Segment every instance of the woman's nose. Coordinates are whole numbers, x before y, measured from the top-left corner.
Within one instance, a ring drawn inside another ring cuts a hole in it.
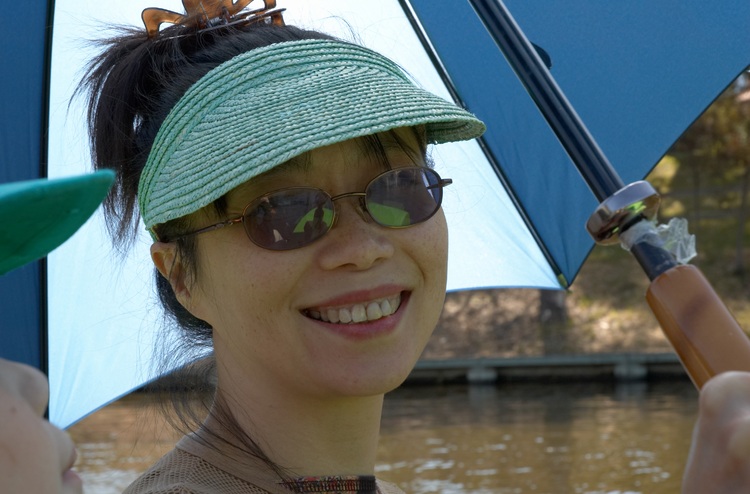
[[[340,201],[336,201],[336,222],[326,236],[323,248],[319,251],[321,267],[325,269],[334,269],[345,266],[358,270],[367,269],[382,260],[391,257],[396,249],[389,236],[394,232],[380,226],[372,220],[366,210],[363,197],[350,197]]]

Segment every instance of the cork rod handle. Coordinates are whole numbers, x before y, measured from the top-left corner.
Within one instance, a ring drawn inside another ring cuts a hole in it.
[[[666,271],[653,280],[647,292],[647,301],[660,324],[664,333],[677,353],[685,369],[699,390],[712,377],[724,371],[750,371],[750,341],[729,310],[720,299],[698,268],[688,265],[680,265]]]

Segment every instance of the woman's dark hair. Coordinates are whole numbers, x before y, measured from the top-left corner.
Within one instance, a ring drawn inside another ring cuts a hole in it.
[[[116,249],[125,251],[133,244],[139,223],[137,200],[138,182],[159,128],[171,109],[190,87],[212,69],[241,53],[279,42],[309,39],[335,39],[327,35],[290,26],[252,25],[241,27],[227,27],[184,35],[189,28],[177,26],[165,29],[156,38],[148,39],[145,31],[123,28],[118,36],[102,41],[103,52],[93,60],[78,90],[88,97],[88,123],[92,156],[96,169],[114,169],[118,177],[104,205],[107,227]],[[243,451],[261,460],[283,477],[285,470],[271,461],[253,439],[234,422],[229,411],[206,387],[213,369],[213,363],[211,358],[192,365],[191,369],[199,369],[204,376],[188,386],[179,376],[160,386],[169,392],[172,413],[167,415],[174,426],[184,432],[195,430],[205,418],[205,412],[213,406],[215,416],[229,432],[241,442]],[[207,323],[194,316],[178,302],[169,280],[155,270],[157,293],[169,321],[167,331],[177,326],[180,331],[178,343],[157,349],[161,357],[158,371],[172,368],[175,362],[183,361],[212,348],[212,327]],[[175,241],[176,251],[187,277],[194,279],[199,276],[195,238],[188,236]],[[178,218],[157,227],[160,238],[174,238],[191,229],[190,218]],[[387,166],[386,152],[376,135],[361,139],[362,145],[375,149]],[[420,148],[412,151],[415,163],[424,164],[426,152],[425,138],[415,129]],[[211,205],[218,215],[226,214],[226,201],[222,197]],[[394,133],[390,132],[403,149],[408,148]],[[206,431],[222,441],[220,434]],[[202,398],[194,407],[196,395]]]

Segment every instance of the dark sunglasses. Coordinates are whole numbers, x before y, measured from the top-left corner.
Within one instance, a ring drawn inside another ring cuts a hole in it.
[[[165,241],[170,241],[210,231],[241,222],[250,240],[262,248],[277,251],[297,249],[313,243],[327,233],[335,225],[336,213],[334,201],[346,197],[359,197],[361,207],[377,224],[389,228],[406,228],[426,221],[436,213],[441,205],[444,187],[452,183],[452,179],[443,179],[432,169],[420,167],[407,167],[386,171],[370,181],[363,192],[353,192],[332,196],[320,189],[311,187],[293,187],[272,191],[255,199],[245,207],[242,215]]]

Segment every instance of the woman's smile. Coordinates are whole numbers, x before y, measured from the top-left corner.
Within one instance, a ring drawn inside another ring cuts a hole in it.
[[[377,320],[392,315],[398,310],[401,303],[401,293],[400,291],[394,295],[379,297],[354,303],[339,303],[331,302],[303,310],[304,315],[313,319],[336,324],[354,324]]]
[[[410,292],[404,291],[391,296],[376,298],[358,303],[339,306],[323,306],[302,311],[305,316],[334,333],[354,341],[362,341],[384,336],[393,333],[397,328],[408,303]]]

